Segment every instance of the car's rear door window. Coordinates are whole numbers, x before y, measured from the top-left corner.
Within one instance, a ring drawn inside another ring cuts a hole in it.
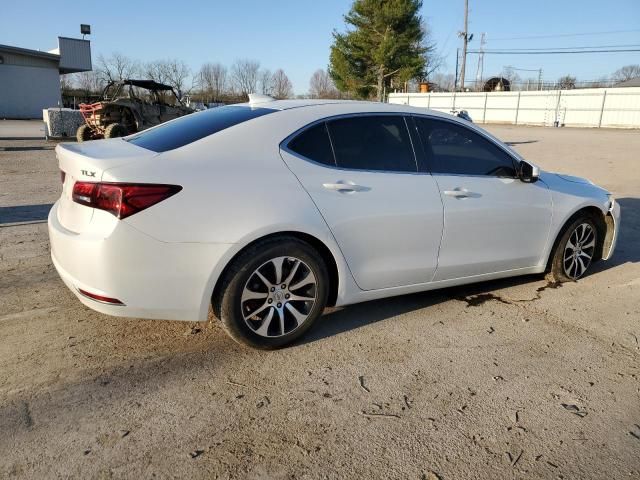
[[[126,140],[138,146],[157,152],[164,152],[181,147],[235,125],[277,111],[269,108],[255,108],[234,105],[214,108],[201,112],[187,115],[170,122],[149,130],[143,131]]]
[[[341,168],[395,172],[416,172],[417,168],[413,150],[404,118],[399,115],[364,115],[330,120],[327,124],[336,159],[336,165]]]
[[[323,122],[312,126],[301,133],[288,143],[287,147],[294,152],[306,158],[325,165],[335,166],[335,161],[328,134],[326,124]]]
[[[511,177],[515,176],[514,162],[511,156],[494,144],[469,128],[452,122],[422,117],[415,117],[416,124],[428,159],[429,167],[432,173],[444,174]]]

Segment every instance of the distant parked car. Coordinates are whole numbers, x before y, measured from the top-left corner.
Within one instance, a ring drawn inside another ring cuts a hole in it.
[[[619,227],[619,206],[608,192],[585,179],[542,171],[482,129],[457,117],[413,107],[380,103],[310,100],[277,101],[254,96],[251,103],[214,108],[127,137],[79,144],[61,144],[56,147],[64,190],[48,216],[53,263],[66,284],[86,306],[111,315],[163,319],[206,321],[210,307],[234,340],[259,348],[276,348],[291,343],[309,329],[328,305],[344,305],[397,295],[517,275],[549,272],[558,282],[580,279],[594,261],[612,256]]]
[[[103,138],[115,138],[138,132],[159,124],[193,112],[194,110],[185,106],[171,86],[161,84],[151,80],[138,80],[129,79],[120,81],[110,82],[104,89],[101,101],[90,104],[80,104],[79,109],[86,122],[78,128],[76,137],[78,142]]]

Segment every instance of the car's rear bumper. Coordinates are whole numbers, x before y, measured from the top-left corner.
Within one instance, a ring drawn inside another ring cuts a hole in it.
[[[602,258],[607,261],[613,255],[619,234],[621,213],[619,203],[612,199],[610,208],[606,217],[607,227],[607,231],[603,248],[603,253]]]
[[[212,287],[212,274],[232,245],[227,244],[175,243],[161,242],[139,231],[121,220],[108,236],[89,232],[80,234],[67,230],[59,223],[56,203],[51,210],[48,221],[52,260],[62,280],[84,305],[108,315],[157,319],[202,321],[206,319],[208,302]],[[119,300],[124,305],[114,305],[92,299],[82,294],[80,290]]]

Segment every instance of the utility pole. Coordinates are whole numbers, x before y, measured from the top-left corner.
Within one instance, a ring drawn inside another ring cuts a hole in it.
[[[458,86],[459,70],[459,59],[460,55],[459,48],[457,48],[456,51],[456,61],[455,76],[454,87],[454,91],[457,90]]]
[[[481,38],[476,76],[476,90],[481,90],[482,88],[483,67],[484,55],[484,46],[486,42],[486,33],[482,33]]]
[[[465,0],[464,19],[464,30],[458,34],[463,38],[463,47],[461,67],[460,74],[460,82],[461,90],[464,91],[465,83],[465,70],[466,66],[467,46],[468,42],[470,39],[468,33],[468,0]]]
[[[538,90],[542,90],[543,87],[542,82],[542,68],[539,69],[538,82]]]

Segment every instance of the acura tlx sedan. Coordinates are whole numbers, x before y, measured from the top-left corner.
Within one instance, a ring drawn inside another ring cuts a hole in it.
[[[56,146],[64,189],[48,219],[53,262],[65,283],[87,307],[110,315],[147,318],[205,321],[211,308],[233,340],[260,348],[278,348],[306,333],[327,306],[340,306],[374,299],[517,275],[548,272],[558,281],[578,280],[594,261],[611,257],[619,228],[620,208],[608,192],[584,179],[541,171],[481,128],[451,115],[406,106],[364,102],[308,100],[275,101],[267,96],[252,96],[250,103],[221,107],[193,114],[127,137]]]

